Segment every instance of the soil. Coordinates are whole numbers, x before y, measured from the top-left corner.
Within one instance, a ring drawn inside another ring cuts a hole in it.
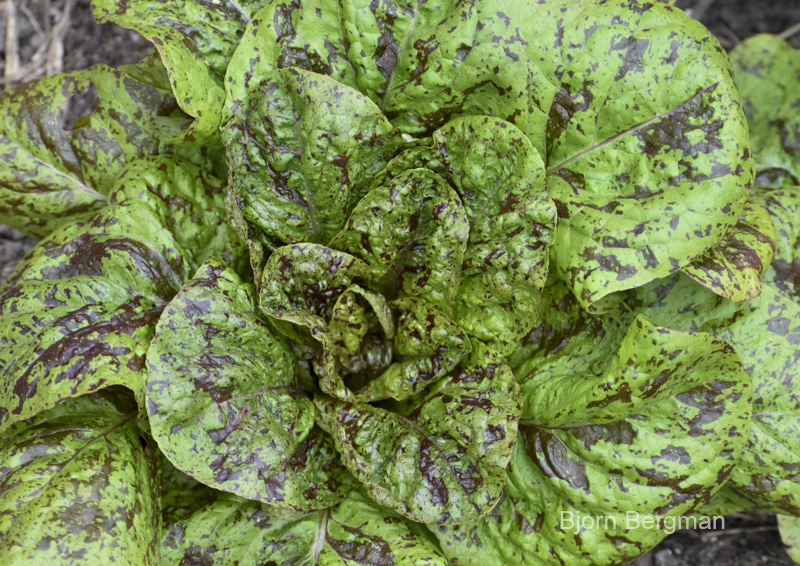
[[[97,25],[91,15],[90,0],[14,0],[18,63],[10,68],[6,42],[8,11],[0,9],[0,89],[47,73],[81,69],[99,63],[116,66],[138,62],[153,46],[136,33],[109,24]],[[652,551],[634,562],[632,566],[789,566],[795,563],[785,554],[778,532],[775,516],[761,511],[726,517],[726,529],[717,531],[701,530],[681,531],[668,537]],[[678,0],[676,5],[691,15],[701,15],[700,19],[728,50],[742,39],[758,33],[781,33],[800,23],[800,0]],[[35,242],[0,224],[0,281],[4,280]],[[800,49],[800,29],[788,38],[791,43]]]

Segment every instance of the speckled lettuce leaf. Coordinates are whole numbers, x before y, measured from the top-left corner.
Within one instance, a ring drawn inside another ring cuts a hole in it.
[[[362,94],[325,76],[294,69],[285,69],[266,76],[261,84],[252,90],[223,131],[237,203],[245,220],[252,225],[262,246],[273,248],[285,243],[311,242],[325,244],[340,230],[358,201],[366,194],[373,177],[399,149],[407,144],[400,132],[392,127],[376,106]]]
[[[301,356],[312,360],[320,388],[328,394],[344,400],[351,399],[353,394],[345,383],[345,366],[358,366],[362,360],[369,366],[363,369],[370,374],[384,366],[391,357],[390,343],[395,328],[385,298],[365,288],[371,275],[368,265],[354,256],[316,244],[303,243],[280,247],[270,256],[264,268],[259,300],[260,310],[269,316],[272,323],[281,333],[292,339]],[[358,374],[359,368],[349,367]]]
[[[370,97],[395,126],[408,135],[426,135],[459,116],[491,115],[514,124],[526,135],[545,161],[550,195],[558,204],[559,226],[553,253],[559,273],[569,281],[585,308],[616,291],[632,288],[673,273],[713,246],[738,219],[752,178],[752,162],[747,144],[747,127],[726,54],[705,28],[662,2],[607,3],[603,1],[551,0],[541,3],[495,0],[473,4],[379,2],[364,6],[346,3],[337,11],[321,9],[318,2],[274,3],[264,9],[252,29],[248,54],[243,46],[234,79],[238,88],[254,88],[252,79],[280,67],[292,66],[324,73]]]
[[[381,566],[403,566],[410,564],[425,566],[446,566],[447,562],[433,543],[412,525],[389,510],[379,507],[357,492],[351,492],[342,502],[333,507],[293,518],[283,518],[265,513],[257,502],[246,500],[230,494],[219,494],[203,506],[180,497],[189,506],[165,517],[168,546],[162,554],[162,566],[192,566],[212,563],[216,566],[252,566],[264,564],[289,564],[299,566],[343,566],[354,564]]]
[[[693,513],[698,517],[722,517],[736,513],[754,510],[756,507],[753,502],[747,499],[730,486],[729,482],[721,489],[712,496],[708,502]]]
[[[776,240],[775,228],[766,209],[750,198],[742,210],[738,221],[721,240],[718,244],[684,268],[683,272],[717,294],[734,301],[744,301],[758,296],[761,291],[761,279],[771,262],[775,253]]]
[[[133,162],[118,180],[118,188],[109,195],[109,204],[88,222],[74,224],[48,236],[21,263],[0,290],[0,309],[4,322],[0,329],[0,429],[70,398],[116,384],[132,389],[141,403],[144,399],[146,351],[161,310],[197,268],[197,262],[208,254],[227,255],[231,246],[225,235],[222,182],[175,157],[161,156]]]
[[[442,2],[381,1],[366,5],[344,0],[335,11],[322,0],[272,0],[251,21],[231,60],[226,77],[227,103],[233,108],[251,91],[259,87],[259,80],[279,68],[296,68],[326,75],[364,94],[383,110],[386,104],[387,84],[391,79],[401,50],[412,50],[420,34],[413,32],[418,28],[427,29],[448,7]],[[473,30],[464,31],[465,37]]]
[[[29,420],[17,423],[0,435],[0,561],[9,566],[36,564],[114,564],[134,566],[150,566],[158,563],[158,532],[159,528],[158,473],[151,447],[143,450],[136,424],[137,406],[109,391],[70,400]]]
[[[471,348],[469,339],[443,310],[418,297],[407,295],[389,303],[383,295],[369,289],[373,275],[369,264],[350,254],[315,244],[297,244],[280,248],[269,258],[265,267],[260,296],[260,306],[280,331],[304,346],[306,357],[310,358],[321,390],[343,401],[357,400],[366,402],[391,398],[401,400],[414,394],[453,369]]]
[[[470,230],[453,317],[468,335],[490,344],[503,353],[509,353],[537,321],[542,288],[547,278],[550,246],[555,236],[556,208],[545,189],[544,166],[538,154],[524,134],[509,122],[485,116],[455,119],[434,133],[428,143],[407,149],[389,162],[372,186],[383,184],[411,169],[424,167],[445,178],[454,188],[464,206],[470,226]]]
[[[313,402],[295,384],[292,356],[284,342],[257,314],[252,286],[243,284],[236,274],[216,260],[208,260],[166,307],[160,319],[148,352],[147,407],[153,436],[164,454],[178,468],[207,485],[275,506],[298,510],[307,510],[327,507],[342,499],[348,488],[348,476],[338,462],[331,439],[315,426]]]
[[[553,375],[586,374],[600,374],[609,361],[617,352],[623,339],[635,317],[635,313],[630,309],[618,309],[605,316],[591,314],[585,311],[566,283],[552,273],[543,291],[542,297],[541,320],[520,342],[516,350],[509,355],[508,362],[518,381],[523,382],[531,375],[543,372]]]
[[[385,399],[404,400],[450,372],[471,350],[471,343],[461,328],[442,311],[417,298],[408,297],[396,300],[392,305],[398,312],[397,329],[393,337],[392,350],[394,361],[381,373],[371,379],[361,390],[352,388],[358,400],[366,402]]]
[[[189,120],[180,112],[170,90],[146,80],[144,73],[153,66],[145,62],[139,66],[127,67],[128,73],[101,65],[84,70],[47,77],[6,90],[0,96],[0,158],[3,165],[0,175],[0,222],[38,239],[77,220],[86,220],[106,204],[108,195],[115,185],[128,160],[137,157],[173,151],[167,140],[177,135]],[[90,89],[96,89],[97,102],[93,112],[72,124],[63,122],[71,99]]]
[[[594,303],[616,291],[633,288],[682,268],[710,248],[737,222],[752,180],[752,161],[747,142],[747,126],[725,52],[707,31],[681,13],[657,2],[633,2],[622,7],[603,2],[550,1],[538,17],[557,22],[556,51],[556,71],[559,81],[547,121],[547,151],[548,191],[557,204],[560,219],[553,254],[559,273],[567,280],[584,307],[603,309]]]
[[[266,0],[242,0],[218,2],[206,2],[201,0],[173,3],[160,0],[92,0],[93,13],[100,23],[110,22],[136,31],[152,42],[160,54],[169,74],[169,79],[180,107],[195,120],[182,136],[188,142],[203,142],[214,136],[223,120],[224,94],[223,79],[229,61],[244,31],[246,25]]]
[[[600,373],[535,373],[521,385],[527,396],[517,446],[509,468],[504,498],[491,514],[478,523],[441,529],[438,534],[446,556],[459,564],[512,563],[599,565],[624,563],[647,551],[666,535],[666,529],[631,525],[626,514],[674,520],[700,508],[721,488],[742,452],[751,420],[751,383],[732,347],[708,334],[678,332],[659,327],[640,315],[623,339],[617,353]],[[594,519],[594,527],[564,524],[568,517]]]
[[[459,289],[464,252],[470,229],[465,209],[457,193],[449,187],[443,178],[426,169],[410,169],[371,190],[356,206],[343,229],[330,242],[331,247],[351,254],[369,265],[371,274],[371,287],[391,301],[399,297],[417,297],[447,313],[451,312],[454,298]]]
[[[434,148],[464,204],[470,224],[470,232],[461,275],[462,281],[455,304],[454,317],[469,335],[494,346],[507,355],[537,320],[542,289],[548,274],[549,248],[555,237],[556,210],[545,189],[544,165],[538,153],[519,129],[507,122],[488,117],[472,117],[454,120],[433,134]]]
[[[120,204],[130,200],[146,202],[151,208],[158,211],[165,228],[171,232],[189,256],[192,265],[199,266],[210,257],[216,257],[228,263],[240,262],[246,253],[232,226],[226,220],[226,181],[218,178],[205,169],[179,157],[167,155],[134,160],[124,172],[115,191],[110,194],[108,204]]]
[[[788,176],[792,185],[800,184],[800,118],[797,113],[797,105],[800,101],[800,93],[797,89],[797,77],[800,72],[800,53],[785,40],[776,35],[760,34],[748,38],[736,46],[730,53],[730,58],[735,74],[736,84],[741,95],[749,126],[750,140],[758,176],[772,183],[778,177]]]
[[[259,300],[260,309],[274,319],[275,325],[283,334],[303,344],[313,346],[318,335],[326,330],[336,304],[342,294],[350,285],[368,282],[370,277],[369,266],[352,255],[320,245],[308,243],[284,246],[276,250],[269,258],[263,272]]]
[[[517,434],[517,422],[520,412],[518,389],[508,366],[487,363],[455,372],[431,385],[420,394],[394,406],[395,412],[369,404],[344,402],[324,397],[316,398],[319,422],[333,437],[344,464],[362,483],[373,500],[415,521],[431,524],[450,524],[471,521],[489,512],[499,499],[505,479],[505,472]]]
[[[786,547],[786,552],[794,562],[800,564],[800,518],[783,515],[778,515],[778,523],[781,539]]]
[[[764,275],[764,281],[775,287],[782,293],[791,298],[795,303],[800,304],[800,187],[771,188],[767,187],[758,187],[754,192],[755,199],[762,204],[769,213],[775,227],[778,245],[774,259]]]
[[[410,169],[425,167],[446,179],[454,188],[464,206],[470,229],[453,316],[470,336],[491,344],[504,353],[509,353],[536,322],[543,287],[548,274],[549,250],[555,236],[556,208],[545,189],[544,165],[537,152],[522,132],[512,124],[495,118],[484,116],[457,118],[435,132],[427,143],[407,149],[389,162],[372,185],[385,184]]]
[[[719,297],[688,278],[680,276],[660,285],[653,284],[638,291],[637,296],[646,307],[640,309],[660,324],[682,330],[709,332],[731,344],[740,355],[744,368],[751,376],[753,387],[753,420],[745,449],[727,485],[763,509],[793,514],[800,514],[800,447],[797,442],[800,419],[800,377],[796,369],[800,363],[800,306],[765,281],[760,296],[744,303],[735,303]],[[779,253],[784,240],[778,237]]]

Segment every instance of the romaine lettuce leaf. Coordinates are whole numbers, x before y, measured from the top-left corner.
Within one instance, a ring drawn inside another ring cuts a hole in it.
[[[624,563],[647,551],[666,535],[666,529],[646,526],[644,522],[686,516],[706,503],[728,478],[746,443],[752,413],[750,380],[733,348],[708,334],[679,332],[657,326],[645,317],[638,316],[620,342],[612,333],[609,338],[618,348],[613,358],[598,359],[584,371],[556,365],[532,368],[528,375],[518,375],[525,398],[518,442],[509,468],[504,497],[491,514],[476,523],[441,528],[437,533],[446,556],[459,564],[484,564],[488,563],[601,565]],[[581,332],[571,338],[581,340]]]
[[[304,511],[331,506],[344,497],[352,480],[339,463],[330,438],[314,425],[314,405],[295,382],[292,356],[283,341],[257,314],[254,290],[217,260],[208,260],[166,307],[158,323],[148,354],[147,407],[153,436],[164,454],[178,468],[207,485],[275,506]]]
[[[27,421],[17,423],[0,435],[0,560],[6,566],[23,566],[33,564],[118,564],[122,566],[154,566],[159,563],[158,543],[160,519],[158,461],[152,444],[143,449],[136,425],[137,405],[118,393],[109,390],[70,400]]]
[[[38,239],[79,220],[86,220],[107,204],[109,194],[115,187],[122,171],[132,159],[176,150],[170,142],[189,121],[181,112],[169,88],[152,79],[159,74],[158,64],[147,58],[142,64],[116,70],[100,64],[85,70],[47,77],[6,90],[0,96],[0,149],[4,166],[0,175],[0,222]],[[66,129],[63,119],[71,98],[94,88],[98,100],[91,114],[78,120],[71,129]],[[201,156],[195,155],[198,165],[202,164]]]
[[[113,385],[123,385],[133,390],[142,407],[146,382],[145,355],[161,310],[199,266],[195,262],[209,255],[229,256],[232,248],[224,219],[224,194],[221,181],[176,157],[161,156],[132,162],[118,180],[118,188],[109,195],[109,204],[86,222],[73,224],[45,238],[20,264],[0,290],[0,312],[4,320],[0,328],[0,429],[73,397]]]

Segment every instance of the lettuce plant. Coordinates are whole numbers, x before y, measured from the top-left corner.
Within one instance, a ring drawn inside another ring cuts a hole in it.
[[[797,368],[800,361],[799,190],[795,164],[796,53],[774,37],[754,37],[728,56],[704,28],[665,3],[634,0],[504,0],[364,3],[272,0],[222,1],[94,0],[96,17],[134,29],[152,41],[157,50],[138,65],[88,70],[41,79],[2,93],[0,220],[41,240],[0,289],[0,556],[4,563],[232,564],[622,564],[642,554],[666,536],[666,530],[628,523],[629,514],[665,520],[759,508],[783,514],[788,538],[800,513]],[[62,114],[68,99],[92,86],[99,96],[94,112],[65,127]],[[569,529],[564,516],[589,518]]]

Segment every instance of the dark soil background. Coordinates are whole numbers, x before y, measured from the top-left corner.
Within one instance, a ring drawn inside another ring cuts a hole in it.
[[[90,0],[1,0],[0,8],[0,89],[47,74],[80,69],[99,63],[116,66],[138,62],[153,47],[136,33],[110,25],[97,25],[90,14]],[[634,562],[633,566],[789,566],[795,563],[785,554],[774,515],[754,511],[726,517],[726,529],[717,531],[699,530],[681,531],[668,537],[650,553]],[[783,34],[794,46],[800,48],[800,0],[678,0],[676,5],[705,24],[728,50],[744,38],[759,33]],[[0,224],[0,282],[9,275],[18,261],[35,243]]]

